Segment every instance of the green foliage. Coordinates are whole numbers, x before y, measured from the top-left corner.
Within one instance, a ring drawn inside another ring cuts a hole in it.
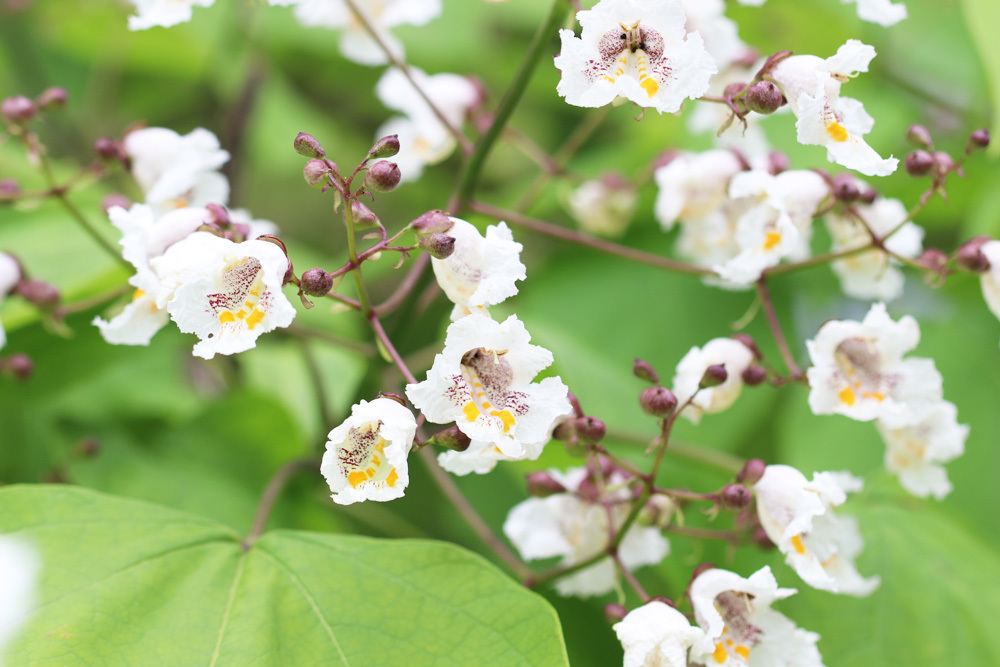
[[[1000,114],[997,110],[1000,105],[1000,42],[996,39],[995,28],[1000,22],[1000,5],[990,0],[962,0],[969,31],[979,52],[994,108],[994,114],[992,122],[993,135],[1000,138]],[[995,156],[1000,150],[1000,145],[994,143],[990,150]]]

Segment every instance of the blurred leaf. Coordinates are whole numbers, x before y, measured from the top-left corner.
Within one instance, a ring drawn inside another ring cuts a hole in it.
[[[982,65],[987,74],[987,83],[993,102],[993,135],[1000,138],[1000,86],[1000,40],[997,39],[996,28],[1000,23],[1000,5],[994,0],[962,0],[967,26],[979,53]],[[994,142],[990,150],[995,156],[1000,150],[1000,144]]]

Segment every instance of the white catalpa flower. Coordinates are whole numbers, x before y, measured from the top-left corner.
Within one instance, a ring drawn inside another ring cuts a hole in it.
[[[425,166],[439,163],[449,157],[456,147],[456,139],[413,86],[404,73],[395,68],[389,68],[377,83],[376,94],[385,106],[403,114],[392,118],[380,127],[376,133],[378,137],[394,134],[398,135],[401,150],[392,160],[399,166],[404,182],[418,180]],[[453,127],[461,127],[466,114],[479,98],[479,92],[469,79],[459,75],[446,73],[429,76],[417,68],[410,68],[410,73]]]
[[[112,207],[108,213],[110,220],[122,233],[123,258],[135,267],[136,272],[128,281],[135,289],[131,302],[110,321],[98,317],[92,320],[108,343],[122,345],[148,345],[151,339],[168,322],[168,313],[157,301],[161,289],[159,276],[150,267],[150,260],[163,254],[168,248],[196,231],[208,218],[208,212],[201,208],[187,208],[170,211],[157,220],[150,206],[137,204],[126,210],[120,207]]]
[[[898,262],[881,249],[873,249],[832,262],[832,267],[840,281],[841,287],[845,294],[854,298],[868,300],[892,301],[902,295],[906,276],[898,267]],[[883,237],[906,220],[908,214],[904,205],[896,199],[880,199],[870,205],[857,205],[857,210],[873,233]],[[830,215],[825,219],[833,241],[832,251],[842,251],[863,246],[871,241],[871,234],[855,217],[842,215]],[[885,242],[885,247],[897,255],[911,260],[921,255],[924,230],[916,224],[907,222]]]
[[[760,168],[749,172],[744,172],[736,175],[730,185],[730,196],[736,199],[747,196],[755,206],[772,211],[772,216],[779,212],[785,213],[797,231],[797,241],[788,243],[788,257],[795,260],[802,260],[809,257],[813,222],[822,204],[830,195],[830,187],[824,178],[812,170],[787,170],[775,176]]]
[[[630,612],[613,628],[624,649],[624,667],[685,667],[689,666],[688,655],[691,647],[705,640],[705,636],[699,628],[692,626],[682,613],[661,601],[652,601]]]
[[[370,402],[362,401],[352,407],[351,416],[329,433],[321,470],[332,492],[332,498],[337,504],[346,505],[367,500],[388,501],[402,497],[409,482],[407,460],[417,428],[416,420],[411,412],[395,400],[380,397]]]
[[[455,239],[454,250],[446,259],[432,258],[432,267],[439,285],[449,299],[455,304],[451,319],[456,319],[473,312],[484,312],[485,308],[498,304],[518,293],[515,282],[526,279],[526,267],[519,261],[523,246],[513,240],[512,233],[504,222],[487,227],[485,236],[481,235],[475,226],[459,218],[451,218],[453,225],[446,233]]]
[[[808,380],[810,385],[809,406],[815,414],[841,414],[860,421],[881,420],[891,427],[911,424],[930,406],[942,399],[942,379],[931,359],[903,357],[919,343],[919,326],[914,318],[907,316],[895,323],[889,316],[883,303],[875,303],[863,321],[843,320],[830,321],[822,326],[814,339],[806,343],[813,366],[808,369]]]
[[[980,275],[981,287],[986,302],[990,310],[996,317],[1000,319],[1000,241],[992,240],[981,245],[980,251],[985,257],[989,263],[989,269]]]
[[[658,193],[655,205],[655,212],[657,219],[664,230],[670,230],[678,221],[685,222],[698,221],[718,212],[729,200],[728,191],[731,179],[745,167],[742,162],[731,150],[717,149],[699,153],[680,153],[666,165],[656,170],[654,178],[658,187]]]
[[[556,90],[571,105],[585,107],[602,107],[621,96],[643,107],[651,107],[662,113],[675,113],[687,98],[698,98],[707,91],[711,78],[718,70],[700,35],[686,32],[686,18],[680,0],[601,0],[591,9],[576,13],[583,31],[578,39],[571,30],[560,30],[562,48],[554,63],[563,74]]]
[[[742,373],[753,363],[754,356],[750,349],[739,341],[728,338],[718,338],[710,341],[703,347],[694,347],[683,357],[677,367],[673,381],[673,390],[680,406],[692,401],[681,413],[696,424],[705,413],[718,413],[728,408],[738,399],[743,387]],[[724,365],[727,372],[727,378],[721,385],[698,390],[707,367],[718,364]]]
[[[0,535],[0,664],[3,664],[3,651],[7,644],[20,632],[35,607],[37,583],[40,566],[39,558],[34,548],[17,538]]]
[[[193,7],[210,7],[215,0],[129,0],[135,8],[135,15],[128,18],[128,28],[134,31],[147,29],[155,27],[169,27],[192,20]]]
[[[696,648],[694,657],[697,662],[717,667],[746,667],[750,665],[809,667],[822,667],[822,660],[816,645],[819,638],[817,634],[800,629],[787,617],[771,608],[772,603],[797,593],[795,589],[779,588],[769,567],[763,567],[748,578],[744,578],[732,572],[715,568],[704,571],[695,578],[689,592],[697,623],[705,631],[708,641]]]
[[[6,253],[0,252],[0,303],[1,305],[6,297],[20,281],[22,276],[20,265],[14,257]],[[1,321],[0,323],[0,350],[6,345],[6,334]]]
[[[795,468],[783,465],[769,465],[754,488],[759,520],[768,537],[785,556],[785,560],[807,584],[818,589],[858,596],[869,595],[879,584],[879,577],[864,578],[857,571],[854,562],[863,549],[863,542],[855,518],[836,515],[831,509],[845,502],[847,493],[861,490],[862,482],[848,473],[816,472],[810,482]]]
[[[406,386],[406,395],[430,422],[442,424],[454,423],[473,441],[469,449],[442,460],[443,465],[466,456],[472,457],[484,443],[508,459],[536,458],[551,436],[552,431],[559,419],[571,413],[567,386],[557,377],[548,377],[537,383],[531,381],[553,362],[552,354],[546,349],[530,344],[530,336],[521,321],[513,315],[501,324],[484,315],[473,314],[453,322],[449,327],[443,351],[437,355],[425,381]]]
[[[606,487],[596,499],[585,498],[576,493],[587,479],[597,485],[586,468],[575,468],[562,473],[554,470],[549,473],[566,488],[567,492],[524,501],[512,508],[504,524],[504,532],[525,560],[533,560],[560,557],[562,566],[569,566],[588,559],[607,548],[610,530],[623,524],[631,509],[630,494],[626,487],[629,478],[621,472],[612,472],[604,481]],[[669,545],[658,528],[633,525],[625,535],[618,552],[623,563],[630,569],[660,563],[669,551]],[[609,556],[578,572],[559,579],[555,584],[557,591],[564,596],[594,596],[606,594],[614,589],[616,578],[615,565]]]
[[[896,170],[899,161],[894,158],[884,159],[866,143],[864,136],[872,130],[874,121],[858,100],[840,96],[841,85],[861,72],[866,72],[876,53],[875,48],[855,40],[848,40],[833,57],[825,59],[810,55],[792,56],[780,61],[772,72],[772,77],[781,87],[797,120],[797,137],[800,144],[825,146],[831,161],[869,176],[887,176]]]
[[[296,18],[305,26],[342,29],[340,45],[342,54],[349,59],[360,64],[376,66],[386,64],[389,60],[377,41],[371,36],[363,23],[343,0],[269,0],[271,5],[285,6],[294,5]],[[356,0],[356,4],[382,41],[397,58],[402,58],[404,51],[398,39],[389,30],[400,25],[425,25],[441,13],[441,0]]]
[[[885,462],[887,468],[898,476],[903,487],[912,494],[921,497],[932,496],[940,500],[949,494],[952,488],[943,464],[962,455],[969,430],[968,426],[957,423],[957,408],[951,402],[941,401],[924,411],[919,420],[910,425],[893,428],[877,421],[878,429],[886,445]]]
[[[688,33],[698,33],[702,38],[706,49],[719,69],[724,69],[747,53],[748,47],[739,37],[737,24],[725,15],[725,0],[680,0],[686,17],[686,29]]]
[[[196,334],[201,341],[194,346],[194,355],[210,360],[216,354],[235,354],[255,347],[257,338],[264,333],[290,325],[296,311],[280,289],[289,264],[284,252],[276,245],[267,241],[253,240],[236,243],[205,232],[197,232],[172,246],[160,257],[151,260],[151,266],[161,279],[158,305],[166,308],[181,332]]]
[[[169,129],[154,127],[133,131],[126,136],[124,142],[125,150],[132,163],[132,173],[146,197],[145,203],[161,212],[174,208],[197,207],[210,203],[226,204],[229,194],[228,180],[218,170],[229,160],[229,153],[221,148],[215,135],[200,127],[183,136]]]
[[[857,3],[857,14],[863,20],[879,24],[886,27],[891,26],[907,18],[907,10],[905,4],[895,3],[890,0],[840,0],[845,4]],[[739,0],[740,4],[754,6],[762,6],[766,0]]]
[[[586,181],[575,188],[566,199],[566,207],[581,229],[595,235],[615,237],[621,236],[626,230],[634,214],[639,196],[634,188],[617,174],[608,174],[601,178]]]

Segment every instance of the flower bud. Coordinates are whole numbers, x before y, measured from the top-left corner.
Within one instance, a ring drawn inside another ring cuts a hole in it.
[[[26,380],[33,374],[34,368],[34,363],[26,354],[15,354],[0,362],[0,367],[6,370],[19,380]]]
[[[749,489],[740,484],[729,484],[723,488],[719,496],[719,499],[723,507],[735,510],[742,509],[748,506],[752,499],[752,495]]]
[[[977,148],[985,149],[990,145],[991,139],[990,132],[986,129],[979,129],[973,132],[972,132],[969,138],[970,145]]]
[[[369,158],[385,158],[392,157],[398,154],[400,150],[400,143],[397,134],[385,136],[377,140],[368,153]]]
[[[909,154],[905,160],[905,167],[910,176],[919,177],[927,175],[934,166],[935,162],[933,156],[925,150],[918,150]]]
[[[537,471],[526,474],[526,484],[529,495],[536,497],[545,497],[556,494],[568,492],[566,487],[553,477],[547,471]]]
[[[31,100],[23,96],[13,96],[4,99],[0,105],[0,113],[10,122],[16,124],[22,124],[32,119],[36,112],[36,106]]]
[[[958,249],[956,253],[956,258],[959,265],[970,271],[980,273],[990,270],[990,262],[982,251],[982,246],[991,240],[988,236],[977,236],[962,244]]]
[[[456,242],[455,238],[442,233],[438,233],[428,236],[419,238],[419,244],[428,254],[437,259],[445,259],[451,255],[454,251]]]
[[[764,357],[754,338],[748,334],[744,333],[736,333],[731,336],[732,339],[741,343],[750,350],[753,355],[754,359],[760,360]]]
[[[212,224],[221,227],[228,227],[231,223],[231,219],[228,210],[222,205],[215,203],[209,203],[204,206],[208,213],[208,224]]]
[[[870,204],[874,203],[878,196],[878,194],[875,189],[865,186],[866,187],[861,187],[858,199],[859,202],[866,204]]]
[[[0,179],[0,201],[16,198],[20,194],[21,189],[17,182],[11,179]]]
[[[929,148],[934,144],[929,130],[924,125],[915,124],[910,126],[907,132],[907,139],[914,145],[921,148]]]
[[[724,364],[715,364],[707,367],[704,373],[699,386],[702,389],[710,388],[718,386],[724,383],[728,378],[728,373]]]
[[[68,102],[68,93],[64,88],[58,87],[50,87],[43,91],[36,99],[36,103],[39,108],[44,110],[62,107]]]
[[[956,167],[955,163],[951,155],[943,151],[936,151],[933,155],[934,166],[938,175],[943,175],[951,173]]]
[[[294,270],[293,263],[288,254],[287,248],[284,242],[277,236],[270,234],[262,234],[254,240],[272,243],[281,249],[287,260],[287,267],[282,284],[284,285],[295,282]]]
[[[785,153],[777,151],[771,151],[768,156],[768,172],[773,175],[777,175],[787,170],[790,166],[790,159]]]
[[[763,383],[767,378],[767,371],[761,366],[756,364],[752,364],[745,369],[741,375],[742,381],[748,386],[757,386]]]
[[[763,527],[757,526],[753,531],[751,539],[760,549],[770,550],[776,548],[776,546],[770,539]]]
[[[300,279],[300,288],[303,293],[309,296],[318,297],[322,297],[329,293],[333,286],[333,276],[321,268],[313,268],[304,272]]]
[[[460,452],[468,449],[471,444],[471,439],[454,424],[436,433],[428,440],[428,444],[435,445],[447,449]]]
[[[738,482],[749,485],[756,484],[763,476],[766,469],[766,463],[760,459],[750,459],[745,462],[743,467],[738,474],[736,478]]]
[[[678,401],[673,392],[661,386],[657,386],[644,389],[640,395],[640,405],[645,412],[651,415],[659,417],[666,417],[672,414],[677,407]]]
[[[628,610],[623,605],[615,603],[610,603],[604,606],[604,617],[609,624],[614,624],[623,620],[628,613]]]
[[[655,384],[659,382],[659,376],[651,364],[644,360],[639,358],[635,358],[633,366],[633,372],[636,377]]]
[[[851,174],[845,173],[841,173],[833,177],[832,190],[834,197],[841,202],[850,203],[858,200],[861,193],[855,178]]]
[[[439,233],[444,233],[450,230],[454,225],[454,223],[448,214],[440,210],[431,210],[421,215],[410,223],[411,229],[419,236],[427,236]]]
[[[60,296],[59,291],[52,284],[36,279],[24,279],[16,286],[15,291],[18,295],[30,303],[40,308],[49,308],[55,305],[59,302]]]
[[[928,248],[922,254],[917,261],[923,266],[929,270],[938,273],[945,273],[949,259],[947,254],[941,250],[936,248]]]
[[[749,109],[757,113],[766,115],[774,112],[786,103],[786,99],[777,85],[770,81],[758,81],[749,86],[745,98],[746,104]]]
[[[106,213],[112,208],[118,207],[128,209],[131,205],[131,201],[125,195],[118,193],[113,193],[104,197],[101,202],[101,209]]]
[[[352,216],[355,223],[359,228],[374,227],[378,225],[380,221],[376,214],[365,204],[357,200],[353,200],[351,204],[352,212]]]
[[[576,418],[574,421],[576,432],[583,440],[590,442],[598,442],[602,440],[606,433],[606,426],[602,419],[590,416]]]
[[[119,160],[123,158],[124,154],[124,150],[120,143],[113,139],[105,137],[102,137],[95,140],[93,147],[95,153],[103,159],[108,160]]]
[[[293,141],[293,148],[299,155],[311,158],[321,158],[325,157],[325,152],[319,141],[313,135],[303,132],[299,132],[295,137]]]
[[[324,160],[316,159],[311,159],[304,165],[303,172],[304,178],[307,184],[313,187],[322,186],[326,185],[332,172],[329,166]]]
[[[370,167],[366,175],[365,182],[367,187],[371,190],[377,192],[388,192],[394,190],[399,184],[401,180],[401,173],[397,164],[386,160],[379,160]]]

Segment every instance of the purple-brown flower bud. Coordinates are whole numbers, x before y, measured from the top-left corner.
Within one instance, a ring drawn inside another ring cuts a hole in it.
[[[454,222],[446,212],[439,210],[430,210],[417,218],[410,223],[410,227],[419,236],[429,236],[435,234],[448,232],[454,226]]]
[[[602,419],[591,416],[585,416],[574,419],[574,425],[575,429],[580,438],[588,442],[598,442],[602,440],[606,433],[606,426]]]
[[[924,125],[915,124],[910,126],[907,132],[907,139],[914,145],[920,148],[930,148],[933,144],[933,140],[929,131]]]
[[[329,293],[333,286],[333,276],[321,268],[316,267],[305,271],[300,278],[300,288],[303,293],[309,296],[318,297],[322,297]]]
[[[750,503],[752,499],[752,494],[746,487],[740,484],[729,484],[723,488],[719,495],[719,499],[722,506],[728,509],[738,510],[747,507]]]
[[[977,148],[984,149],[990,145],[991,139],[990,132],[986,129],[979,129],[973,132],[972,132],[969,138],[970,145]]]
[[[325,157],[325,151],[319,141],[313,135],[303,132],[299,132],[293,140],[293,149],[300,155],[311,158],[321,158]]]
[[[117,207],[128,209],[131,205],[131,200],[124,195],[119,193],[113,193],[104,197],[101,202],[101,209],[106,213],[111,209]]]
[[[434,258],[441,260],[445,259],[453,253],[455,248],[456,239],[443,233],[437,233],[429,236],[420,237],[418,243],[426,252]]]
[[[376,214],[365,204],[357,200],[353,200],[351,204],[353,219],[358,228],[376,227],[380,221]]]
[[[31,120],[35,115],[37,110],[35,105],[29,98],[22,96],[13,96],[4,99],[0,104],[0,113],[10,122],[16,124],[22,124]]]
[[[18,183],[11,179],[0,179],[0,201],[16,198],[20,194],[21,189]]]
[[[207,223],[221,227],[228,227],[231,223],[231,219],[228,210],[222,205],[215,203],[209,203],[204,206],[208,214]]]
[[[471,444],[471,439],[454,424],[436,433],[428,440],[428,444],[459,452],[467,450]]]
[[[64,88],[58,87],[50,87],[45,90],[37,97],[36,102],[38,108],[45,110],[63,107],[68,101],[68,93]]]
[[[993,239],[987,236],[977,236],[967,241],[960,246],[956,253],[956,259],[959,265],[971,272],[981,273],[990,270],[990,262],[982,251],[983,245]]]
[[[865,204],[873,204],[878,197],[877,191],[869,186],[861,186],[858,201]]]
[[[609,624],[615,624],[623,620],[628,615],[628,610],[623,605],[615,603],[610,603],[604,606],[604,617]]]
[[[762,526],[757,526],[754,530],[751,538],[752,542],[762,549],[769,550],[776,548],[776,546],[771,540]]]
[[[771,151],[768,155],[768,172],[773,175],[778,175],[789,169],[790,165],[790,159],[785,153],[777,151]]]
[[[920,177],[927,175],[935,165],[934,157],[926,151],[922,150],[918,150],[909,154],[905,160],[905,166],[906,170],[911,176]]]
[[[724,383],[728,378],[728,372],[723,364],[714,364],[707,367],[700,382],[699,388],[703,389],[715,387]]]
[[[736,478],[740,483],[752,486],[762,478],[766,469],[766,463],[760,459],[748,459],[745,463]]]
[[[635,358],[633,366],[633,373],[636,377],[654,384],[659,383],[659,377],[657,373],[650,363],[640,358]]]
[[[640,405],[645,412],[656,417],[666,417],[672,414],[677,407],[678,401],[673,392],[666,388],[661,386],[645,388],[640,395]]]
[[[102,137],[95,140],[93,149],[98,156],[105,160],[123,160],[127,158],[121,143],[111,138],[106,137]]]
[[[10,373],[16,378],[20,380],[26,380],[33,374],[34,368],[34,363],[27,355],[18,353],[0,361],[0,367]]]
[[[757,81],[751,85],[747,91],[745,98],[746,104],[749,109],[757,113],[766,115],[773,113],[787,102],[783,94],[777,85],[770,81]]]
[[[392,157],[398,154],[400,150],[400,144],[398,135],[394,134],[385,136],[377,140],[368,153],[370,159],[375,158],[385,158]]]
[[[832,186],[832,191],[835,198],[841,202],[850,203],[857,201],[860,196],[860,190],[856,180],[851,174],[845,173],[841,173],[833,177]]]
[[[536,471],[527,474],[525,479],[528,493],[534,497],[546,497],[552,495],[566,492],[567,490],[565,486],[545,471]]]
[[[55,306],[60,301],[60,294],[57,288],[50,284],[44,281],[36,279],[23,279],[15,288],[15,293],[30,303],[37,307],[45,309]]]
[[[936,248],[926,248],[917,261],[923,266],[929,270],[941,274],[945,273],[949,259],[947,254],[941,250]]]
[[[948,174],[955,170],[956,165],[951,155],[943,151],[936,151],[933,156],[934,167],[938,175],[943,175]]]
[[[304,178],[307,184],[312,187],[324,186],[328,184],[332,171],[326,162],[320,159],[310,159],[304,166],[303,173]]]
[[[270,234],[262,234],[254,240],[272,243],[280,248],[285,256],[287,261],[287,266],[285,274],[283,278],[283,285],[296,282],[293,263],[288,254],[287,247],[283,241],[277,236]]]
[[[731,338],[743,344],[746,348],[750,350],[753,355],[754,359],[760,360],[764,357],[754,338],[748,334],[744,333],[736,333],[731,336]]]
[[[748,386],[757,386],[763,383],[767,378],[767,371],[761,366],[757,364],[752,364],[745,369],[741,375],[742,381]]]
[[[399,184],[401,180],[401,173],[397,164],[386,160],[379,160],[372,165],[368,170],[366,175],[365,182],[368,189],[377,192],[389,192],[395,189]]]

